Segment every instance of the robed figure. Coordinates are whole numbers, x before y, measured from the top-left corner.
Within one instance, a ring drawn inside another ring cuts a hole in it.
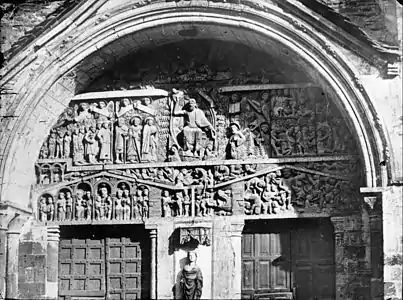
[[[176,101],[178,101],[176,97],[172,97],[175,102],[174,111],[174,115],[184,117],[183,138],[182,142],[184,150],[191,154],[196,155],[196,151],[200,150],[201,145],[202,133],[205,132],[209,138],[215,142],[216,133],[212,125],[209,121],[205,115],[204,111],[198,108],[195,99],[190,98],[187,104],[181,110],[178,106]]]
[[[188,263],[184,266],[179,279],[181,289],[182,299],[200,299],[202,295],[203,281],[202,273],[199,267],[196,265],[197,255],[194,251],[189,252],[187,257]]]
[[[156,126],[154,124],[154,119],[150,117],[149,117],[145,119],[145,124],[143,128],[142,141],[142,148],[141,146],[142,154],[142,161],[147,162],[153,162],[157,161],[157,146],[158,140],[157,136],[158,130]]]

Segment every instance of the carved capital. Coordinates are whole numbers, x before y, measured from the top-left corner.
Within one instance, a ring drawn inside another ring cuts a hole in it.
[[[373,211],[378,198],[379,197],[373,196],[366,196],[368,197],[364,197],[364,201],[371,210],[371,212]]]
[[[341,233],[344,232],[345,222],[345,218],[343,217],[333,217],[332,216],[331,221],[333,224],[335,230],[335,234]]]

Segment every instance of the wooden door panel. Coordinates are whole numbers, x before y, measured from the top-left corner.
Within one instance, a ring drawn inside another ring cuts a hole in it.
[[[334,295],[335,284],[334,277],[334,265],[318,265],[315,269],[313,275],[313,283],[314,281],[313,290],[314,288],[313,294],[324,300],[333,299]]]
[[[294,269],[293,268],[295,278],[296,298],[298,300],[308,300],[312,299],[312,283],[313,285],[312,276],[312,266],[310,265],[296,265]]]
[[[133,242],[130,238],[124,237],[119,238],[107,238],[106,241],[107,253],[106,258],[108,285],[108,294],[111,299],[127,300],[128,299],[137,299],[141,298],[141,249],[140,242]]]
[[[59,270],[59,295],[68,295],[73,294],[78,291],[81,291],[82,295],[86,295],[90,296],[93,292],[100,293],[104,293],[105,291],[104,249],[104,244],[102,239],[63,239],[60,241]]]
[[[258,267],[256,271],[257,275],[257,278],[259,278],[257,288],[259,290],[265,290],[270,289],[271,285],[270,284],[270,273],[271,269],[270,264],[271,266],[271,261],[269,260],[260,259],[258,262]]]
[[[255,286],[254,282],[255,266],[254,267],[255,261],[253,260],[243,260],[242,263],[242,289],[245,290],[253,290]]]

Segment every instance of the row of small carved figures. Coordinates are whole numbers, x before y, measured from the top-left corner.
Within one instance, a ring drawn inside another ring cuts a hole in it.
[[[232,211],[231,206],[231,191],[219,191],[215,194],[212,192],[205,192],[197,193],[193,200],[186,191],[177,191],[173,197],[167,189],[162,194],[162,216],[165,217],[188,216],[205,216],[211,216],[215,214],[220,215],[230,215]],[[191,209],[192,205],[194,209]]]
[[[39,221],[55,221],[78,220],[124,220],[148,218],[149,214],[149,203],[148,190],[146,189],[140,192],[135,196],[125,195],[118,193],[116,197],[111,197],[107,194],[96,195],[94,202],[90,191],[83,193],[78,192],[74,199],[70,192],[63,192],[59,193],[59,197],[55,203],[51,195],[41,197],[39,203]]]

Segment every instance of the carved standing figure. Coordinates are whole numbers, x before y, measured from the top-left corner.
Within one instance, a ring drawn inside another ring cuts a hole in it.
[[[83,198],[84,193],[82,190],[78,190],[76,194],[76,219],[78,220],[82,220],[84,219],[85,209],[85,201]]]
[[[73,216],[73,201],[71,192],[67,192],[66,195],[66,218],[67,220],[71,220]]]
[[[40,199],[39,206],[39,220],[42,221],[46,221],[47,219],[47,204],[46,199],[43,195]]]
[[[131,215],[131,207],[130,190],[126,187],[124,187],[123,190],[123,198],[122,202],[123,210],[123,219],[125,220],[129,220]]]
[[[141,124],[141,118],[138,116],[134,116],[131,121],[131,125],[128,130],[128,135],[127,156],[127,160],[130,162],[141,162],[141,157],[140,153],[141,149],[141,134],[143,126]]]
[[[48,197],[47,202],[47,220],[49,221],[53,221],[54,219],[54,215],[55,211],[53,198],[52,197]]]
[[[128,128],[125,124],[123,118],[119,118],[117,126],[115,132],[116,133],[115,140],[115,153],[116,157],[115,159],[115,163],[123,163],[124,158],[125,144],[126,139],[128,132]]]
[[[246,139],[244,135],[240,129],[240,125],[236,122],[230,123],[231,135],[228,142],[227,149],[227,158],[230,159],[241,159],[242,154],[240,146],[244,143]]]
[[[75,128],[73,134],[72,141],[73,139],[73,161],[75,165],[79,165],[85,163],[84,160],[84,148],[83,139],[84,135],[83,133],[83,129],[79,128]]]
[[[145,119],[145,124],[143,128],[142,145],[142,161],[149,162],[155,162],[157,159],[157,145],[158,141],[157,134],[158,131],[156,126],[154,124],[154,119],[151,117],[149,117]]]
[[[65,193],[60,191],[58,199],[56,202],[57,212],[57,220],[59,221],[63,221],[65,220],[66,212],[66,204]]]
[[[112,139],[110,130],[107,122],[103,122],[102,125],[97,134],[97,136],[100,146],[99,158],[102,163],[107,163],[111,161],[111,139]]]
[[[56,147],[57,139],[56,134],[55,132],[51,132],[48,142],[49,155],[48,158],[50,159],[54,159],[56,154]]]
[[[91,125],[88,131],[85,136],[85,140],[86,144],[85,153],[87,157],[88,161],[88,162],[93,164],[97,162],[96,159],[98,147],[97,144],[95,132],[95,128],[92,126]]]
[[[63,141],[63,158],[70,158],[71,152],[71,143],[72,139],[70,131],[67,131],[65,134]]]
[[[166,191],[163,191],[162,200],[162,216],[165,217],[171,217],[172,215],[171,207],[172,201],[170,194],[168,190],[164,190]]]
[[[201,270],[196,264],[197,256],[196,252],[190,251],[187,256],[188,261],[186,265],[184,266],[179,279],[182,295],[182,299],[200,299],[202,295],[203,282],[203,278]]]
[[[122,220],[123,218],[123,206],[122,204],[123,200],[122,195],[123,197],[123,191],[120,189],[118,189],[116,194],[115,203],[115,219],[118,220]]]

